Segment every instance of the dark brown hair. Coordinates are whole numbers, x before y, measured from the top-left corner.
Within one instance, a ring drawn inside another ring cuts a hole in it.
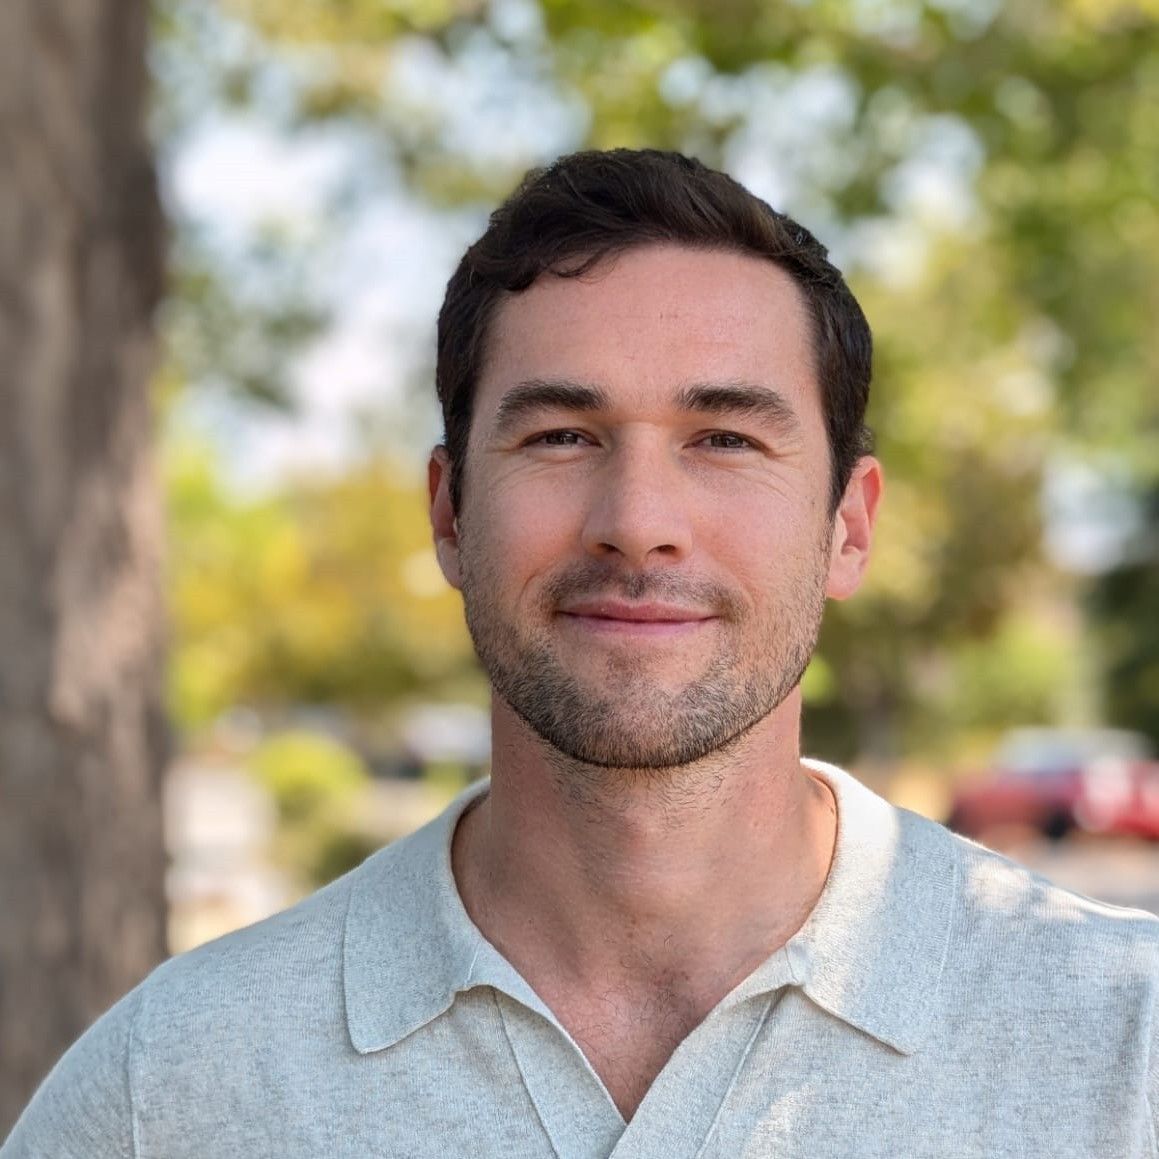
[[[836,510],[857,460],[871,449],[871,437],[864,423],[871,374],[872,340],[868,323],[839,271],[827,259],[827,251],[809,231],[765,203],[728,176],[676,152],[618,149],[605,152],[580,152],[563,157],[549,167],[530,171],[515,192],[492,214],[486,232],[467,251],[450,280],[438,321],[436,386],[443,413],[453,506],[460,510],[468,438],[476,387],[487,353],[487,340],[497,307],[508,295],[525,291],[541,276],[579,277],[605,259],[643,245],[667,243],[764,257],[791,275],[803,295],[812,321],[815,362],[831,457],[831,509]]]

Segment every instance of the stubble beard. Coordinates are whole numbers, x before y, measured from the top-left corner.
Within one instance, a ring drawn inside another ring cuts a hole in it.
[[[505,617],[490,594],[500,590],[495,565],[460,525],[460,559],[467,624],[478,655],[495,691],[553,752],[570,762],[602,770],[677,770],[723,752],[774,710],[797,687],[816,646],[823,611],[828,535],[809,560],[805,573],[784,585],[784,601],[757,622],[738,596],[719,585],[660,570],[627,574],[597,560],[578,563],[557,574],[544,588],[534,625],[522,624]],[[608,651],[600,681],[581,680],[560,657],[550,623],[564,598],[614,595],[628,600],[667,599],[710,610],[719,618],[705,630],[716,635],[712,654],[702,671],[678,689],[668,688],[651,673],[658,658],[623,648]]]

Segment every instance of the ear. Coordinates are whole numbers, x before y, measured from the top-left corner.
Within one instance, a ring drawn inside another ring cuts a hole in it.
[[[458,526],[450,492],[450,482],[451,470],[446,448],[440,445],[434,448],[428,464],[428,480],[430,499],[430,516],[437,559],[441,570],[448,583],[457,590],[461,588],[459,561]]]
[[[863,456],[856,465],[835,516],[826,589],[826,596],[840,600],[851,597],[860,585],[868,564],[875,522],[884,482],[880,463],[873,456]]]

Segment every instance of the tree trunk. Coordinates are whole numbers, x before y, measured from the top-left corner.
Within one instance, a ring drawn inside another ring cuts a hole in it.
[[[167,746],[162,704],[163,609],[159,581],[162,529],[151,455],[150,377],[153,351],[151,319],[161,288],[161,220],[145,130],[147,0],[0,0],[0,1140],[55,1059],[97,1015],[164,956],[163,852],[158,788]]]

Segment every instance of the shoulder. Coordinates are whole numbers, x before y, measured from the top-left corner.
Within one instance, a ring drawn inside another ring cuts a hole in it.
[[[140,987],[119,1001],[70,1048],[45,1080],[0,1149],[1,1159],[125,1159],[134,1154],[129,1076],[132,1030],[140,995]]]
[[[92,1025],[68,1051],[41,1086],[2,1150],[3,1159],[74,1156],[96,1159],[133,1156],[143,1107],[145,1113],[241,1086],[269,1067],[263,1059],[278,1058],[293,1071],[307,1043],[315,1055],[348,1051],[342,977],[345,922],[351,894],[361,884],[374,890],[406,887],[409,838],[374,853],[363,865],[287,910],[166,961]]]
[[[373,854],[362,865],[297,904],[265,920],[205,944],[162,964],[142,983],[135,1032],[136,1050],[144,1055],[170,1045],[179,1050],[191,1040],[225,1047],[235,1039],[298,1042],[304,1034],[344,1034],[343,964],[348,912],[355,893],[388,894],[414,887],[410,853],[413,838],[405,838]]]
[[[1159,948],[1159,917],[1149,912],[1106,903],[1065,888],[1044,875],[965,838],[944,831],[959,868],[960,935],[984,941],[1003,938],[1010,954],[1047,952],[1050,957],[1092,952],[1137,955],[1141,962],[1154,966]]]
[[[226,998],[235,987],[254,994],[293,985],[294,979],[308,974],[316,984],[340,949],[342,928],[352,880],[366,869],[362,866],[292,906],[258,922],[225,935],[172,958],[157,968],[142,984],[147,1003],[161,997],[178,1000],[190,997],[200,1002],[213,997]]]
[[[939,829],[938,838],[954,862],[957,884],[942,982],[966,1010],[984,1008],[1023,1020],[1036,1017],[1057,1021],[1078,1036],[1086,1025],[1103,1037],[1117,1025],[1125,1037],[1141,1040],[1150,1038],[1156,993],[1159,988],[1159,917],[1144,911],[1104,903],[1062,887],[1041,874],[920,818],[910,823]]]

